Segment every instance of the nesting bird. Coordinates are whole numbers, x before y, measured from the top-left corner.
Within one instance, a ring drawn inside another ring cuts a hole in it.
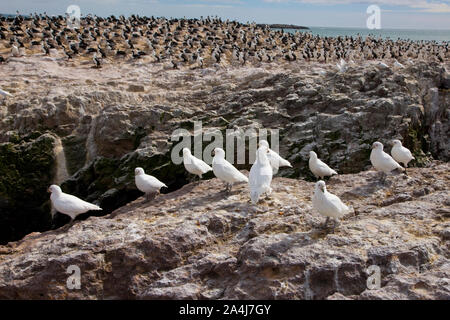
[[[189,173],[199,176],[199,179],[201,179],[203,174],[213,170],[210,166],[200,159],[199,159],[192,155],[190,150],[187,148],[183,148],[183,162],[186,169]]]
[[[53,207],[59,212],[68,215],[72,221],[79,215],[86,212],[93,210],[103,210],[99,206],[90,203],[80,199],[78,197],[68,194],[64,193],[59,186],[55,185],[51,185],[47,190],[52,193],[50,197]]]
[[[406,169],[408,165],[408,164],[411,160],[415,159],[412,155],[410,151],[410,150],[403,146],[400,140],[393,140],[393,147],[391,150],[391,154],[394,159],[398,162],[402,163],[404,165],[405,169],[405,173],[406,173]]]
[[[167,187],[165,184],[153,176],[144,173],[144,169],[138,166],[135,170],[135,182],[136,186],[140,191],[145,193],[147,200],[150,200],[156,196],[160,191],[161,187]]]
[[[326,226],[330,218],[337,219],[341,218],[350,211],[349,207],[342,202],[339,197],[327,191],[325,182],[321,180],[315,183],[314,194],[312,198],[313,208],[319,212],[322,216],[326,217],[326,222],[325,220],[324,226]]]
[[[226,188],[226,192],[230,192],[233,184],[240,182],[248,182],[248,178],[238,170],[229,162],[225,158],[225,153],[223,149],[219,148],[214,148],[214,156],[212,164],[213,171],[216,177],[223,181],[227,184]]]
[[[236,21],[223,21],[219,18],[184,19],[173,19],[133,16],[127,18],[111,16],[104,18],[88,16],[80,18],[80,27],[76,29],[68,28],[67,18],[63,16],[49,16],[45,14],[25,18],[13,17],[9,18],[2,17],[0,23],[0,46],[5,43],[4,48],[11,48],[11,55],[17,57],[35,50],[39,44],[45,54],[49,55],[50,49],[63,50],[67,58],[89,54],[97,50],[106,60],[108,51],[110,58],[130,56],[137,59],[151,52],[153,62],[166,62],[175,70],[196,62],[198,68],[208,64],[215,66],[230,64],[236,61],[243,65],[247,63],[269,63],[273,61],[284,63],[295,63],[299,61],[314,61],[322,63],[336,62],[339,72],[345,72],[347,68],[344,59],[361,61],[385,59],[405,59],[410,58],[446,63],[449,54],[447,42],[375,39],[371,35],[364,39],[360,36],[324,37],[302,32],[293,33],[271,30],[267,27],[251,24],[243,24]],[[393,67],[400,67],[400,63],[396,60]],[[385,63],[379,67],[388,67]],[[201,60],[195,57],[203,56]]]
[[[271,187],[270,187],[272,179],[273,171],[267,156],[269,152],[267,147],[263,145],[258,148],[256,155],[256,159],[250,170],[249,179],[250,196],[252,204],[256,204],[261,196],[261,195],[265,194],[270,195],[272,191]]]
[[[332,169],[326,164],[319,159],[317,155],[314,151],[310,151],[309,156],[310,154],[309,161],[309,168],[316,178],[320,178],[322,179],[327,176],[331,176],[335,174],[339,174],[334,170]]]

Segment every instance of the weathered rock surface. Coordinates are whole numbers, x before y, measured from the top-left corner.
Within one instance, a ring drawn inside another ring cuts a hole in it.
[[[50,134],[28,136],[23,139],[12,138],[12,142],[0,144],[0,239],[12,239],[21,238],[32,231],[42,231],[50,229],[51,225],[50,207],[42,200],[48,198],[47,189],[55,175],[55,157],[54,153],[55,137]]]
[[[192,131],[195,121],[202,121],[203,131],[212,130],[263,128],[280,130],[280,153],[294,165],[280,171],[280,176],[311,179],[307,164],[309,150],[316,150],[320,158],[341,173],[355,173],[369,168],[370,145],[376,140],[383,142],[388,150],[390,139],[401,139],[406,147],[412,150],[417,160],[413,165],[421,166],[431,159],[449,160],[449,92],[446,88],[448,77],[444,64],[414,62],[405,69],[378,69],[374,61],[350,67],[347,73],[337,73],[333,65],[309,63],[279,63],[241,67],[169,70],[160,64],[124,63],[104,66],[101,71],[92,70],[89,66],[72,64],[68,66],[54,58],[43,60],[39,57],[25,57],[0,67],[7,78],[0,80],[1,87],[15,95],[0,106],[0,142],[14,143],[30,135],[50,134],[60,139],[63,147],[65,174],[66,179],[59,182],[64,190],[103,207],[106,214],[140,196],[133,183],[133,168],[140,166],[166,183],[172,192],[189,182],[189,178],[182,166],[174,165],[169,156],[176,142],[170,140],[174,130],[182,128]],[[0,232],[0,243],[20,239],[28,230],[22,230],[24,224],[17,224],[12,227],[20,231],[10,236]],[[48,209],[34,216],[37,220],[36,231],[48,227]],[[30,194],[44,194],[44,184],[37,184],[30,188]],[[58,214],[54,222],[56,228],[68,221]],[[48,197],[43,197],[36,207],[49,208]],[[59,168],[44,172],[54,182]],[[33,168],[24,166],[21,172],[25,177],[33,173]],[[13,210],[3,210],[2,215],[9,217],[17,213]],[[0,193],[0,203],[12,195]],[[24,217],[32,214],[23,210]],[[239,169],[250,169],[248,164]],[[27,202],[30,198],[25,195],[23,201]]]
[[[399,174],[389,177],[385,184],[380,184],[378,174],[372,171],[334,176],[327,183],[328,189],[354,208],[354,212],[347,215],[335,229],[319,227],[325,221],[312,210],[311,199],[313,183],[289,178],[274,178],[272,196],[256,206],[249,204],[247,185],[237,185],[228,197],[223,191],[224,185],[216,179],[189,184],[174,192],[160,196],[152,202],[145,202],[142,197],[104,217],[92,217],[61,229],[28,235],[23,240],[0,247],[0,299],[114,299],[125,298],[148,299],[450,299],[450,256],[449,245],[450,223],[450,164],[434,161],[424,168],[411,168],[407,175]],[[73,264],[81,269],[81,289],[73,290],[66,288],[67,268]],[[381,288],[373,290],[367,288],[367,267],[377,265],[381,270]]]

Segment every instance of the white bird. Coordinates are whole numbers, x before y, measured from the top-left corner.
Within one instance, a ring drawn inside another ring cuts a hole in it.
[[[396,169],[400,169],[404,170],[391,156],[383,151],[383,144],[377,141],[372,144],[372,150],[370,156],[370,160],[373,166],[377,171],[382,171],[385,175]]]
[[[405,68],[405,66],[397,61],[397,59],[394,59],[394,66],[401,68]]]
[[[1,89],[0,90],[0,95],[6,97],[4,96],[8,96],[13,97],[11,96],[13,95],[8,92]]]
[[[219,148],[214,148],[214,156],[212,164],[213,171],[216,177],[223,181],[227,183],[226,191],[230,193],[233,183],[240,182],[248,182],[248,178],[237,169],[229,162],[225,158],[225,153],[223,149]]]
[[[17,57],[19,57],[21,55],[19,50],[17,46],[16,45],[12,45],[11,52],[12,56]]]
[[[316,182],[315,187],[314,194],[312,198],[313,208],[319,212],[322,216],[326,217],[326,220],[324,226],[328,223],[329,218],[339,219],[340,218],[350,211],[349,207],[342,202],[339,197],[335,195],[328,192],[324,181],[320,180],[321,181]]]
[[[388,69],[386,68],[389,68],[389,66],[383,62],[380,61],[377,65],[380,67]]]
[[[311,171],[315,176],[316,178],[320,178],[322,179],[326,176],[331,176],[335,174],[339,174],[334,170],[332,169],[326,164],[319,159],[314,151],[310,151],[309,163],[309,167]]]
[[[410,150],[403,146],[400,140],[393,140],[393,147],[391,150],[391,154],[394,159],[398,162],[402,163],[403,164],[405,168],[405,172],[406,172],[406,168],[411,160],[415,159],[411,153]]]
[[[257,203],[261,195],[265,193],[269,195],[273,191],[270,187],[273,171],[267,156],[269,152],[267,146],[260,146],[256,154],[256,159],[250,170],[249,179],[250,197],[253,204]]]
[[[51,185],[48,190],[51,194],[50,198],[54,208],[59,212],[70,216],[72,221],[80,214],[84,213],[91,210],[103,210],[98,206],[82,200],[75,196],[68,194],[64,193],[59,186],[55,185]]]
[[[135,168],[135,182],[136,186],[140,191],[145,193],[146,195],[147,200],[150,200],[150,196],[151,194],[153,198],[157,193],[159,193],[161,188],[163,187],[167,187],[167,186],[156,178],[150,175],[145,174],[144,169],[140,167]]]
[[[279,167],[285,167],[283,166],[291,167],[293,167],[292,166],[289,161],[283,158],[277,153],[269,148],[269,144],[266,140],[262,140],[259,142],[259,146],[265,146],[268,150],[267,157],[269,161],[274,173],[276,173],[277,172]]]
[[[339,63],[336,64],[337,67],[339,72],[343,73],[344,72],[347,70],[347,65],[346,61],[341,58],[339,62]]]
[[[203,174],[209,171],[213,170],[208,164],[192,155],[190,150],[187,148],[183,148],[183,162],[185,167],[188,172],[199,176],[199,179],[201,179]]]

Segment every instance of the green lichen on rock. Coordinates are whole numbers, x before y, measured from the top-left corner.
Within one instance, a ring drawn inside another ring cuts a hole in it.
[[[53,151],[55,138],[49,134],[34,133],[23,138],[17,143],[0,143],[0,243],[19,239],[29,232],[48,229],[50,221],[50,212],[47,204],[48,198],[47,188],[52,182],[55,170],[55,159]]]
[[[432,158],[430,154],[427,155],[424,151],[428,150],[427,135],[422,127],[409,126],[407,134],[403,141],[403,145],[408,148],[409,148],[415,158],[414,162],[414,166],[422,167],[429,163]]]

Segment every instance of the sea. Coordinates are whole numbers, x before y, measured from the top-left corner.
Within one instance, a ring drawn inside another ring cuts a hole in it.
[[[310,29],[306,30],[285,29],[283,31],[295,33],[296,31],[305,32],[309,32],[315,35],[326,37],[351,36],[355,37],[359,35],[363,38],[365,38],[370,35],[371,37],[395,40],[399,39],[415,41],[427,40],[441,42],[450,42],[450,30],[431,30],[399,29],[375,29],[371,30],[366,28],[350,28],[332,27],[334,28],[326,27],[307,27]]]

